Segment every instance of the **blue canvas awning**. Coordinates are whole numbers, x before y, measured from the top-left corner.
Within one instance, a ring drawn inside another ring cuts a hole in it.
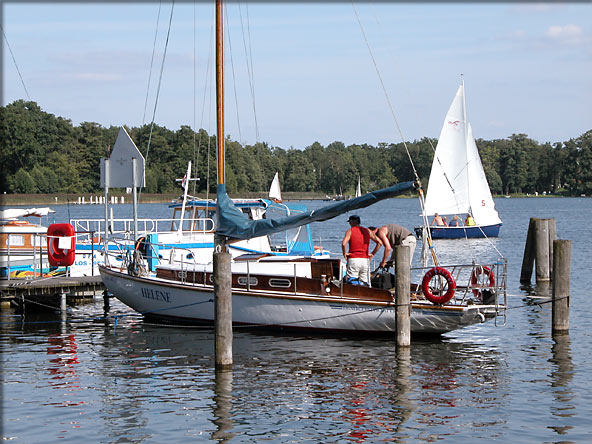
[[[232,201],[227,194],[225,184],[218,185],[217,194],[218,220],[216,234],[222,236],[233,239],[242,240],[267,235],[316,222],[325,221],[350,211],[367,207],[382,200],[394,197],[413,188],[413,182],[405,182],[390,187],[369,193],[357,198],[339,202],[314,210],[310,210],[300,214],[274,219],[250,220],[248,216],[235,207]]]

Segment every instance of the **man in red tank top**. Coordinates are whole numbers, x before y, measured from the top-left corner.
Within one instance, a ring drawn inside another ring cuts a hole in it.
[[[351,215],[348,220],[350,227],[346,232],[342,242],[342,251],[347,260],[347,265],[346,278],[356,278],[370,286],[370,273],[369,264],[371,259],[381,247],[382,241],[371,231],[360,225],[360,217],[356,215]],[[376,245],[372,253],[368,254],[370,240],[374,241]],[[346,248],[349,243],[349,252],[346,252]]]

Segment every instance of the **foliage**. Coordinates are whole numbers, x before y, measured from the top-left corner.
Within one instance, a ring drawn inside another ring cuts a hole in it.
[[[367,144],[347,146],[338,140],[325,147],[316,141],[303,149],[272,147],[265,143],[244,146],[226,137],[226,185],[231,194],[252,192],[266,195],[275,172],[279,173],[282,191],[353,195],[359,176],[363,192],[386,187],[400,181],[414,180],[417,173],[426,189],[437,140],[425,138],[407,143],[380,143],[375,147]],[[71,121],[45,112],[36,102],[19,100],[0,108],[1,123],[0,156],[3,172],[0,176],[0,191],[8,193],[100,193],[100,159],[106,157],[118,134],[119,127],[106,128],[97,123],[85,122],[75,127]],[[592,194],[592,130],[577,138],[564,142],[539,144],[524,134],[514,134],[506,139],[477,141],[483,166],[492,191],[497,194],[549,192],[571,195]],[[175,131],[157,125],[126,129],[146,159],[146,193],[179,193],[180,189],[177,180],[185,174],[188,160],[192,160],[192,176],[200,180],[191,184],[191,193],[214,193],[217,181],[216,137],[201,129],[196,132],[186,124]]]

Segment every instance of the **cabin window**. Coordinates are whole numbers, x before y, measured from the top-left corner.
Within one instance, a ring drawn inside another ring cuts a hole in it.
[[[243,276],[239,276],[237,280],[239,285],[246,286],[247,284],[247,277]],[[249,280],[249,285],[252,286],[257,286],[258,284],[258,282],[257,278],[253,277],[250,277]]]
[[[10,247],[17,246],[24,246],[25,244],[25,239],[24,235],[10,234],[9,233],[7,246],[8,245],[12,246]]]
[[[281,288],[290,288],[291,286],[291,282],[289,279],[271,278],[268,282],[270,287]]]

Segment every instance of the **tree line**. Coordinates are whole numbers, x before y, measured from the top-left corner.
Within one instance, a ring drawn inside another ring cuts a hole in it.
[[[410,156],[426,190],[437,139],[424,138],[407,143],[408,154],[403,143],[355,144],[347,146],[338,140],[325,146],[317,142],[301,149],[275,147],[263,142],[243,145],[226,137],[226,182],[229,193],[266,192],[275,173],[279,172],[282,191],[323,193],[328,195],[353,194],[360,176],[363,192],[383,188],[398,182],[415,180]],[[70,120],[43,111],[36,102],[19,100],[0,108],[1,128],[0,164],[3,170],[0,180],[0,191],[6,193],[100,193],[100,159],[109,156],[109,149],[115,142],[120,127],[105,127],[93,122],[84,122],[75,127]],[[592,129],[576,138],[563,142],[541,144],[524,134],[514,134],[505,139],[486,140],[478,139],[477,144],[487,179],[493,194],[548,193],[576,196],[592,194]],[[126,129],[146,159],[146,186],[144,191],[148,193],[174,193],[180,191],[176,179],[184,175],[189,159],[193,164],[192,176],[200,178],[195,187],[195,193],[216,192],[216,137],[201,129],[196,132],[184,124],[176,132],[155,124],[150,138],[150,125]]]

